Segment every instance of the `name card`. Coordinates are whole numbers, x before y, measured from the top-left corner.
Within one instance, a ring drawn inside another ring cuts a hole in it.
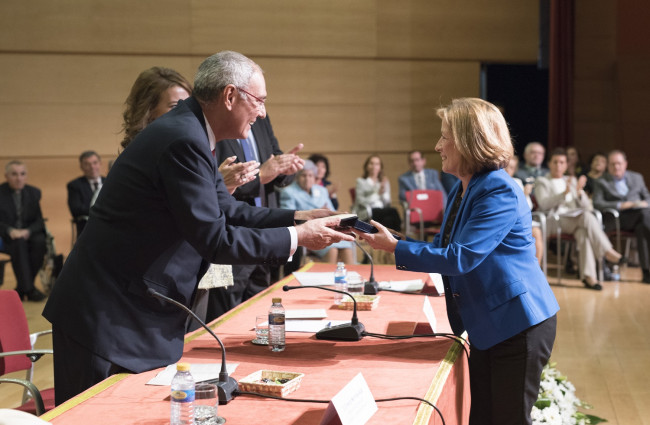
[[[423,311],[430,325],[433,332],[434,333],[438,332],[437,331],[437,321],[431,304],[428,296],[425,296],[424,299],[423,307]]]
[[[364,425],[375,414],[378,409],[374,397],[361,373],[359,373],[341,390],[331,400],[320,423],[322,425],[332,425],[336,424],[347,425]]]

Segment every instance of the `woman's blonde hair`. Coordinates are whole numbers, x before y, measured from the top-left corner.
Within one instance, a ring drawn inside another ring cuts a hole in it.
[[[452,100],[450,105],[437,109],[437,114],[451,129],[456,148],[463,159],[460,170],[461,174],[469,175],[484,171],[496,170],[505,167],[514,153],[509,131],[504,117],[496,106],[479,98],[460,98]]]

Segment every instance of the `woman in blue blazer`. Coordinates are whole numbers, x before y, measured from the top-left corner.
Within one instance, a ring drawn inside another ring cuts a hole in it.
[[[497,108],[488,102],[474,98],[461,98],[436,111],[442,120],[441,135],[435,150],[441,154],[443,171],[459,178],[449,195],[441,232],[431,243],[410,240],[398,242],[382,224],[371,222],[380,229],[380,233],[359,235],[373,246],[394,253],[397,269],[443,274],[449,321],[456,336],[467,330],[471,346],[469,363],[472,404],[470,412],[470,424],[531,424],[530,412],[538,394],[541,370],[550,356],[555,336],[558,304],[536,259],[534,242],[531,231],[531,213],[523,192],[503,169],[513,154],[513,148],[506,122]]]

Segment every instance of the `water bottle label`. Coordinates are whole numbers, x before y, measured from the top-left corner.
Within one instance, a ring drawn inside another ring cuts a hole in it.
[[[335,279],[335,283],[346,283],[346,276],[336,276]]]
[[[195,390],[193,389],[190,389],[186,390],[173,390],[171,393],[171,397],[173,401],[182,403],[193,402],[195,399]]]
[[[283,315],[269,315],[269,325],[284,325],[285,323],[285,316]]]

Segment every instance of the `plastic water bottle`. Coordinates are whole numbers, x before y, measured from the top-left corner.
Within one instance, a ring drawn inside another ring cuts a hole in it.
[[[281,303],[281,298],[272,298],[272,304],[269,310],[268,321],[268,344],[272,352],[282,352],[285,348],[285,310]]]
[[[612,266],[612,270],[611,277],[612,281],[620,281],[620,273],[619,266],[616,264]]]
[[[343,262],[337,262],[337,268],[334,274],[334,285],[336,290],[343,291],[347,291],[347,271]],[[339,293],[334,293],[334,303],[337,305],[341,304],[344,295]]]
[[[174,377],[171,384],[171,408],[170,425],[190,425],[194,424],[194,414],[193,403],[195,399],[195,381],[190,372],[190,364],[186,363],[177,363],[177,372]]]

